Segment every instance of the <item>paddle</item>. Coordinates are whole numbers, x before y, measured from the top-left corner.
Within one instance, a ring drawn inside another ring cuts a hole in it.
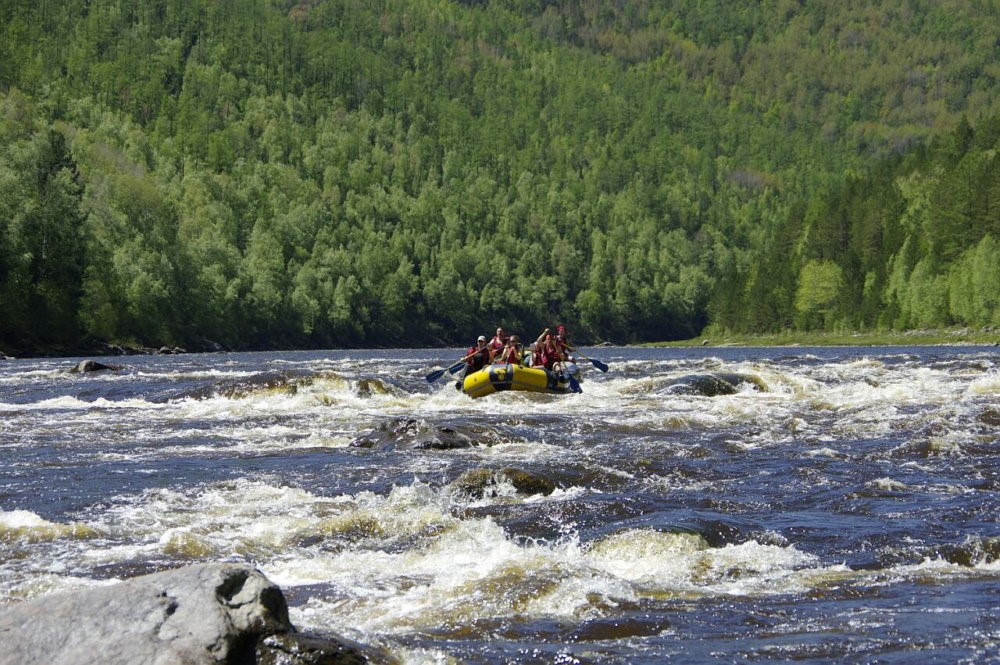
[[[477,351],[464,357],[447,368],[436,370],[430,373],[425,377],[428,382],[432,383],[439,379],[446,372],[453,373],[464,364],[478,352],[478,349]]]
[[[569,384],[572,392],[577,393],[581,393],[583,392],[578,380],[571,374],[567,374],[569,380]]]
[[[599,360],[590,358],[574,348],[567,345],[566,348],[570,351],[579,355],[585,359],[589,361],[599,370],[603,373],[607,373],[609,369],[608,365]]]
[[[567,362],[563,361],[558,361],[553,367],[553,371],[557,374],[565,377],[573,393],[581,393],[583,392],[579,382],[569,370]]]

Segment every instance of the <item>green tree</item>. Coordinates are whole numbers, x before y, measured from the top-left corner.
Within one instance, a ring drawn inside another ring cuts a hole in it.
[[[843,272],[839,265],[829,260],[811,260],[804,264],[798,278],[798,283],[795,295],[795,304],[798,326],[806,329],[828,327],[835,322],[830,319],[835,312],[834,304],[841,293],[844,282]]]
[[[980,326],[1000,325],[1000,253],[1000,243],[991,235],[986,235],[975,247],[969,250],[951,267],[949,283],[949,312],[956,320],[967,325]]]

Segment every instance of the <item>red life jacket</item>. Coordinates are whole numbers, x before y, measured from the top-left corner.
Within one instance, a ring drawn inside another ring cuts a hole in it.
[[[477,347],[472,347],[466,352],[466,356],[472,355],[472,357],[467,360],[467,373],[469,373],[480,370],[489,363],[489,350],[485,347],[481,349]]]
[[[543,366],[543,355],[541,347],[536,347],[532,355],[532,365],[536,367]]]
[[[506,346],[498,358],[500,362],[514,364],[519,364],[521,359],[521,351],[515,347]]]
[[[546,369],[552,369],[554,364],[562,360],[563,356],[557,343],[551,341],[544,344],[541,353],[542,356],[541,363]]]
[[[487,348],[488,348],[498,355],[502,352],[506,345],[506,341],[495,336],[487,343]]]

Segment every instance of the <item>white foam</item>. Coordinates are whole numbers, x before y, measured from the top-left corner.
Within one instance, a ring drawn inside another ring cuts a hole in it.
[[[904,491],[909,487],[903,482],[890,478],[883,477],[870,482],[869,485],[881,490],[888,491]]]
[[[271,578],[288,585],[327,583],[337,588],[333,599],[312,598],[300,612],[301,621],[316,625],[348,623],[366,633],[405,632],[498,617],[518,616],[592,618],[612,610],[620,600],[694,594],[771,594],[803,589],[801,569],[816,565],[816,558],[789,547],[752,542],[712,549],[698,535],[640,530],[627,531],[584,546],[572,537],[554,543],[538,541],[514,542],[489,518],[452,523],[427,545],[398,552],[356,551],[289,559],[272,564],[266,571]]]
[[[52,541],[69,538],[89,538],[97,535],[96,531],[84,524],[76,523],[59,523],[46,520],[34,512],[22,510],[0,511],[0,542],[7,541],[32,543],[46,541]]]
[[[1000,397],[1000,372],[996,371],[992,371],[971,381],[966,392],[971,396]]]

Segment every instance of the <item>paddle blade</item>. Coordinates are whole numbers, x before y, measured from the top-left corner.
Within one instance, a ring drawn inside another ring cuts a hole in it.
[[[608,372],[609,368],[606,364],[599,360],[593,359],[588,358],[593,365],[603,373]]]
[[[432,383],[437,380],[446,372],[453,374],[465,365],[467,359],[463,358],[447,368],[435,371],[430,373],[425,377],[428,382]]]
[[[568,375],[569,380],[569,384],[572,392],[577,393],[581,393],[583,392],[579,382],[572,374]]]

